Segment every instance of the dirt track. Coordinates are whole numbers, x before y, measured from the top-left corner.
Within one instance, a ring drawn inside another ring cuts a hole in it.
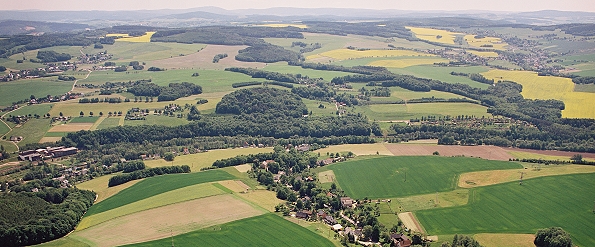
[[[409,229],[416,232],[424,233],[424,232],[419,223],[411,212],[406,212],[404,213],[399,213],[398,216],[402,221],[405,226]]]

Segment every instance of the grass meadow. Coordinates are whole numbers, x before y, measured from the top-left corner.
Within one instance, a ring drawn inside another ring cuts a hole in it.
[[[50,119],[42,119],[44,118],[36,119],[31,119],[21,126],[17,128],[13,128],[9,135],[14,136],[22,136],[24,139],[18,143],[19,147],[23,147],[27,144],[40,142],[39,141],[43,138],[45,134],[50,128]]]
[[[441,63],[448,62],[448,60],[441,58],[430,57],[428,58],[407,58],[395,60],[380,60],[372,62],[366,65],[373,66],[383,67],[390,68],[403,68],[412,66],[425,65],[432,65],[435,63]]]
[[[569,118],[588,118],[595,119],[595,108],[591,107],[595,104],[595,94],[583,92],[574,92],[574,84],[571,79],[551,76],[538,76],[536,72],[522,71],[491,70],[482,74],[487,78],[498,80],[508,80],[516,82],[523,86],[523,90],[521,94],[526,98],[531,99],[556,99],[565,102],[565,110],[562,111],[562,117]]]
[[[57,96],[68,92],[72,87],[73,82],[63,82],[53,78],[42,78],[40,79],[23,79],[15,81],[0,83],[0,106],[9,106],[14,102],[22,100],[29,100],[31,95],[38,97],[43,97],[47,95]]]
[[[21,116],[25,115],[26,116],[30,115],[33,116],[37,114],[37,115],[42,116],[48,113],[52,107],[54,105],[52,104],[36,104],[38,105],[34,105],[24,106],[8,114],[7,116],[11,115],[14,116]]]
[[[492,115],[487,113],[486,107],[480,105],[468,103],[418,103],[416,104],[383,104],[359,106],[355,106],[352,108],[348,108],[348,111],[352,111],[356,113],[362,113],[372,120],[384,121],[399,120],[407,120],[429,116],[442,116],[473,115],[479,117]]]
[[[359,199],[364,198],[392,198],[440,192],[455,190],[458,177],[461,173],[474,171],[500,169],[507,169],[522,168],[519,164],[510,162],[492,161],[475,158],[455,157],[415,156],[403,156],[399,157],[383,157],[374,159],[350,161],[330,166],[334,173],[338,183],[348,196]]]
[[[196,231],[173,237],[175,245],[184,246],[276,246],[334,246],[330,241],[321,236],[314,234],[307,229],[293,223],[274,214],[263,215],[236,221],[217,226],[210,227]],[[171,237],[144,243],[130,245],[133,246],[162,246],[169,245],[172,241]]]
[[[581,246],[595,246],[595,236],[592,231],[595,227],[595,215],[593,211],[593,201],[595,197],[595,174],[584,174],[582,175],[574,175],[554,176],[525,180],[522,186],[515,182],[472,189],[470,203],[466,206],[419,211],[415,213],[418,219],[428,234],[452,234],[497,233],[534,233],[539,229],[558,225],[571,234],[574,244]]]
[[[180,54],[187,55],[198,52],[198,51],[207,45],[201,44],[187,44],[175,43],[153,42],[149,43],[127,42],[117,42],[112,45],[104,45],[104,49],[97,50],[90,47],[86,48],[84,52],[91,54],[106,50],[113,55],[112,61],[114,61],[119,65],[127,65],[131,61],[147,62],[162,59],[180,56]]]
[[[331,81],[334,78],[348,75],[352,75],[352,73],[343,72],[337,71],[329,71],[309,69],[305,69],[298,66],[290,66],[286,64],[288,63],[282,62],[278,62],[280,63],[275,63],[267,65],[263,70],[282,73],[300,74],[303,76],[307,76],[311,78],[322,78],[327,81]]]
[[[337,60],[342,60],[362,58],[377,57],[381,57],[388,58],[386,57],[405,56],[410,56],[414,57],[425,56],[435,57],[435,55],[408,50],[365,50],[361,51],[349,49],[337,49],[333,50],[324,52],[313,55],[307,56],[306,59],[309,60],[321,58],[331,58]]]
[[[122,117],[107,117],[109,118],[105,118],[97,127],[97,129],[105,129],[119,126],[119,125],[121,118]]]
[[[70,122],[68,123],[94,123],[100,118],[97,116],[92,117],[90,116],[87,116],[83,117],[76,117],[72,118]]]
[[[197,184],[225,180],[234,179],[235,177],[223,171],[216,170],[186,174],[171,174],[148,178],[143,180],[111,197],[110,197],[99,203],[92,206],[86,213],[86,217],[113,209],[138,201],[163,193],[173,190]]]

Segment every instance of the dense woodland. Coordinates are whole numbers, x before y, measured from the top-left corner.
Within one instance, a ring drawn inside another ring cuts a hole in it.
[[[32,245],[53,240],[64,236],[73,230],[80,220],[83,215],[92,204],[95,198],[95,193],[90,191],[80,190],[73,188],[57,188],[45,185],[53,180],[46,180],[48,181],[36,183],[34,181],[31,185],[37,184],[39,191],[35,192],[5,193],[0,194],[0,241],[3,246],[19,246]]]
[[[163,86],[159,86],[153,83],[141,81],[135,85],[126,89],[131,93],[137,96],[158,97],[158,101],[173,101],[179,98],[202,93],[202,87],[198,85],[191,83],[187,82],[177,83],[170,83],[167,87]]]

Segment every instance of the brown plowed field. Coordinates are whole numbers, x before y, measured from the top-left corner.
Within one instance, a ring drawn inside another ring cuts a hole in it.
[[[502,148],[494,146],[469,146],[447,145],[440,145],[394,144],[385,144],[386,148],[395,156],[413,156],[432,155],[435,151],[439,152],[440,156],[455,156],[478,157],[491,160],[503,160],[508,161],[512,156],[506,152],[506,150]]]
[[[595,159],[595,153],[590,153],[570,152],[565,151],[545,150],[535,150],[529,149],[509,148],[503,148],[504,150],[509,151],[513,151],[524,152],[540,154],[544,155],[557,156],[571,157],[576,154],[581,154],[583,158]]]
[[[261,68],[265,67],[266,63],[252,62],[243,62],[235,60],[235,56],[237,55],[239,50],[246,48],[248,46],[236,46],[214,45],[207,45],[204,49],[199,52],[188,55],[153,61],[149,63],[152,66],[171,69],[181,69],[185,68],[204,69],[222,69],[230,67],[240,67]],[[212,62],[215,55],[219,54],[228,54],[228,57],[222,59],[217,63]]]

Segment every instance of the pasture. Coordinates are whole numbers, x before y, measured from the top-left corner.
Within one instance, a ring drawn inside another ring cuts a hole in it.
[[[29,120],[21,126],[13,129],[8,135],[13,136],[22,136],[23,140],[18,143],[19,147],[23,147],[27,144],[33,143],[37,143],[43,138],[45,134],[50,128],[50,119],[36,119],[34,118]]]
[[[197,52],[207,45],[201,44],[185,44],[177,43],[155,42],[148,43],[128,42],[117,42],[112,45],[104,45],[104,49],[108,51],[108,53],[113,55],[112,61],[114,61],[120,65],[128,65],[128,62],[132,61],[147,62],[175,57],[182,55],[186,56]],[[93,47],[89,47],[83,50],[86,53],[93,54],[103,50],[92,49]]]
[[[49,128],[48,132],[61,132],[59,133],[68,132],[75,132],[83,130],[90,130],[93,125],[93,123],[70,123],[66,124],[53,126],[50,130]]]
[[[435,141],[433,145],[421,143],[417,145],[413,145],[405,143],[395,144],[385,144],[385,146],[394,156],[414,156],[431,155],[437,150],[441,156],[456,156],[475,157],[479,157],[483,159],[507,161],[513,157],[507,153],[507,150],[500,147],[492,146],[470,146],[448,145],[437,145]]]
[[[526,98],[531,99],[556,99],[565,102],[565,110],[562,111],[562,117],[569,118],[590,118],[595,119],[595,108],[589,106],[595,105],[595,94],[582,92],[574,92],[574,84],[571,79],[551,76],[538,76],[536,72],[524,71],[515,71],[491,70],[482,74],[487,78],[497,80],[507,80],[517,82],[523,86],[523,90],[521,94]]]
[[[197,199],[142,211],[116,218],[111,220],[71,234],[76,239],[84,239],[84,241],[94,246],[113,246],[136,243],[166,238],[170,241],[169,236],[176,235],[194,231],[201,228],[218,225],[237,220],[251,217],[263,214],[263,211],[255,208],[239,199],[231,195],[226,194]]]
[[[307,229],[273,214],[263,215],[236,221],[214,227],[207,228],[174,237],[174,243],[181,246],[272,246],[334,246],[330,241],[321,236],[311,232]],[[136,246],[162,246],[169,245],[171,241],[170,237],[155,241],[133,245]]]
[[[0,83],[0,107],[10,106],[14,102],[22,100],[29,100],[31,95],[38,97],[43,97],[47,95],[57,96],[62,95],[71,90],[73,82],[63,82],[51,77],[50,78],[32,79],[23,79],[15,81]]]
[[[173,166],[174,165],[186,165],[190,166],[192,172],[198,172],[201,168],[208,167],[212,166],[216,160],[225,159],[233,157],[240,155],[244,155],[262,153],[267,153],[272,152],[272,148],[237,148],[233,149],[227,149],[209,150],[205,152],[195,154],[183,155],[176,157],[173,162],[169,162],[162,159],[154,160],[148,160],[144,161],[147,167]]]
[[[444,30],[428,28],[411,27],[407,26],[404,28],[410,29],[414,34],[417,38],[428,41],[447,44],[455,44],[454,40],[457,35],[463,35],[465,34],[452,32]]]
[[[187,68],[222,70],[229,67],[239,67],[262,68],[266,66],[266,63],[256,62],[244,62],[236,60],[235,57],[240,51],[248,46],[237,46],[215,45],[208,45],[197,52],[182,56],[177,55],[167,58],[148,62],[149,65],[169,69],[189,69]],[[228,54],[228,57],[222,59],[217,63],[213,63],[213,57],[218,54]]]
[[[119,125],[121,118],[122,117],[107,117],[109,118],[105,118],[97,127],[97,129],[105,129],[119,126]]]
[[[160,194],[116,208],[96,214],[88,216],[83,218],[77,227],[76,231],[81,231],[90,227],[112,220],[116,218],[150,209],[156,208],[201,198],[224,194],[225,192],[209,183],[199,184],[185,187]]]
[[[454,190],[457,184],[457,177],[462,173],[473,171],[522,168],[518,163],[498,161],[492,161],[475,158],[453,157],[419,156],[403,156],[401,157],[384,157],[373,159],[349,161],[328,166],[336,176],[337,181],[346,194],[354,198],[391,198],[449,191]]]
[[[158,115],[148,115],[145,120],[125,120],[124,123],[125,126],[129,126],[150,125],[155,125],[170,126],[168,127],[175,126],[184,125],[190,123],[184,116],[184,118],[180,118],[172,116]]]
[[[279,205],[280,203],[284,203],[284,201],[276,198],[276,192],[262,189],[256,190],[250,190],[246,193],[235,194],[240,197],[245,201],[252,203],[258,206],[271,212],[275,212],[275,206]]]
[[[392,68],[403,68],[412,66],[423,65],[431,65],[435,63],[448,63],[448,59],[438,58],[430,58],[426,59],[420,58],[403,58],[405,59],[391,60],[381,60],[372,62],[366,65],[373,66]]]
[[[324,52],[313,55],[307,56],[306,59],[309,60],[323,58],[328,58],[338,60],[342,60],[362,58],[377,57],[384,57],[407,56],[427,56],[434,57],[435,55],[408,50],[363,50],[363,51],[348,49],[337,49],[333,50]]]
[[[100,117],[94,116],[96,117],[90,116],[86,116],[88,117],[75,117],[71,119],[69,123],[73,124],[76,123],[88,123],[92,124],[96,122],[99,118]]]
[[[276,63],[268,64],[263,70],[282,73],[299,74],[303,76],[307,76],[311,78],[322,78],[327,81],[331,81],[334,78],[348,75],[352,75],[353,73],[342,72],[338,71],[329,71],[309,69],[305,69],[298,66],[290,66],[285,62],[280,62]]]
[[[172,174],[153,177],[145,179],[128,188],[121,191],[115,195],[106,199],[103,201],[92,206],[86,213],[86,217],[113,209],[138,201],[163,193],[173,190],[197,184],[233,179],[236,178],[229,174],[220,170],[209,171],[186,174]]]
[[[419,103],[415,104],[381,104],[361,106],[355,106],[352,108],[353,112],[365,114],[369,119],[381,121],[408,120],[429,116],[438,116],[442,117],[448,115],[452,116],[463,115],[473,115],[477,117],[485,116],[487,117],[492,115],[487,113],[487,108],[480,105],[469,103]]]
[[[515,182],[472,189],[470,203],[464,206],[449,208],[434,209],[419,211],[415,213],[418,219],[429,234],[454,234],[497,233],[524,233],[533,234],[539,229],[554,226],[558,226],[569,232],[573,239],[574,244],[581,246],[595,246],[595,236],[592,231],[595,227],[595,215],[593,211],[593,198],[595,198],[595,174],[576,175],[552,176],[526,180],[522,186]]]
[[[35,116],[33,115],[43,116],[49,112],[53,105],[54,104],[36,104],[38,105],[33,105],[23,106],[20,108],[12,112],[7,114],[7,117],[12,115],[13,116]]]
[[[472,80],[466,77],[459,76],[455,76],[450,74],[451,72],[468,73],[479,73],[486,72],[490,69],[488,67],[480,66],[458,67],[445,67],[422,65],[417,66],[412,66],[404,68],[389,68],[390,71],[394,73],[411,75],[423,78],[433,79],[448,83],[460,83],[479,88],[486,89],[490,86],[488,84],[480,83]]]
[[[502,246],[513,247],[536,247],[533,243],[535,236],[534,234],[498,234],[482,233],[480,234],[476,234],[472,237],[476,240],[484,247],[498,247]]]

